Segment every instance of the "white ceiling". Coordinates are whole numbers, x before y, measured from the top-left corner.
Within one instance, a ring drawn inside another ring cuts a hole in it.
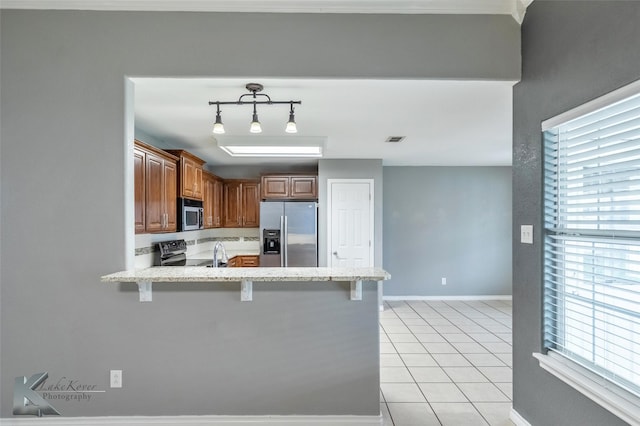
[[[213,165],[283,163],[282,159],[252,159],[231,157],[216,146],[212,129],[215,116],[215,106],[208,106],[209,101],[233,101],[246,92],[245,85],[249,82],[262,83],[272,100],[301,100],[302,104],[296,107],[297,135],[284,133],[284,127],[288,118],[288,105],[258,105],[258,113],[263,129],[263,134],[253,135],[248,132],[252,111],[251,106],[230,105],[222,107],[222,117],[226,130],[225,136],[244,136],[258,140],[262,137],[279,137],[290,140],[300,136],[327,136],[324,158],[381,158],[384,165],[438,165],[442,166],[511,165],[512,111],[512,82],[429,80],[333,80],[256,78],[218,79],[135,78],[135,127],[162,140],[172,147],[187,149]],[[407,136],[403,142],[393,144],[384,142],[390,136]]]

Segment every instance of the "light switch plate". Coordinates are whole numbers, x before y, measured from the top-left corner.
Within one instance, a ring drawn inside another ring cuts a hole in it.
[[[533,244],[533,225],[521,225],[521,243],[526,244]]]

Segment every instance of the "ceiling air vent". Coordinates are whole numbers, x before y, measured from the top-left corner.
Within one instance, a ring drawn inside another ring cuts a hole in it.
[[[405,136],[391,136],[387,138],[385,142],[390,143],[397,143],[402,141],[407,137]]]

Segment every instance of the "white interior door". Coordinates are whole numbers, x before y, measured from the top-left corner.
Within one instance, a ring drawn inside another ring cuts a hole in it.
[[[368,267],[373,266],[374,241],[373,200],[373,180],[367,179],[328,179],[328,216],[329,220],[328,227],[329,240],[328,245],[328,267]]]

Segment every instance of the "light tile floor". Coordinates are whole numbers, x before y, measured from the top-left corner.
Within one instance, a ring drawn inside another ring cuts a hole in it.
[[[512,398],[512,349],[511,342],[512,306],[511,301],[385,301],[385,309],[380,315],[381,385],[381,409],[385,426],[512,426],[509,416]]]

